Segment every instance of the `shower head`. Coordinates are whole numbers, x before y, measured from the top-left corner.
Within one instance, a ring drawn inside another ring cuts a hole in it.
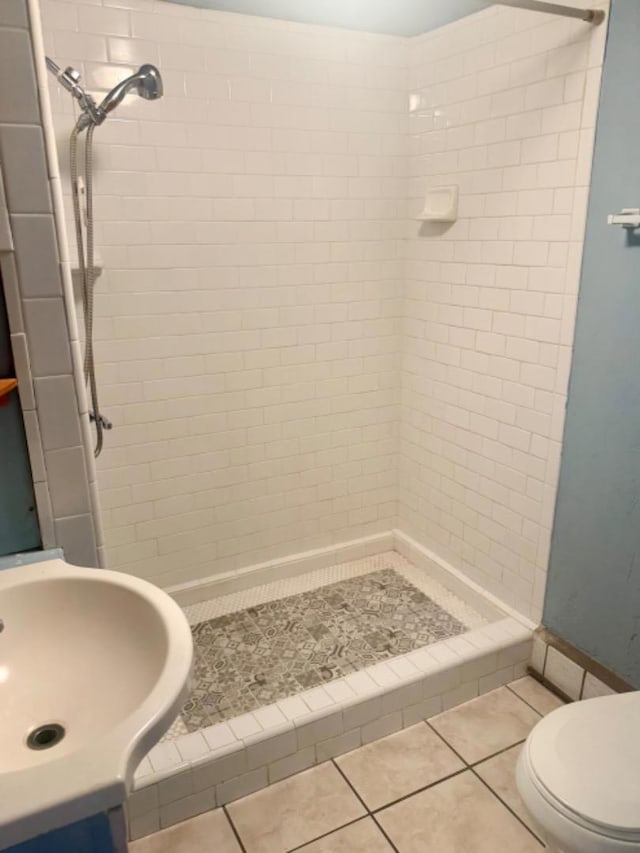
[[[159,71],[154,65],[144,63],[137,72],[119,83],[110,91],[99,106],[99,111],[106,115],[121,103],[126,94],[133,90],[141,97],[148,100],[159,99],[163,93],[162,77]]]
[[[92,125],[96,126],[101,124],[106,118],[109,112],[119,105],[128,92],[135,90],[140,97],[148,100],[159,99],[163,93],[162,77],[159,71],[153,64],[143,64],[136,73],[123,80],[110,91],[98,107],[93,98],[80,84],[80,73],[70,66],[64,71],[51,59],[46,56],[46,63],[49,70],[57,79],[60,84],[71,93],[80,105],[82,112],[77,124],[79,132]]]

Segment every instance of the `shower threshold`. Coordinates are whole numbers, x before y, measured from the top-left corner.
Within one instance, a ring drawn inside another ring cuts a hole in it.
[[[194,636],[195,656],[194,675],[190,698],[167,734],[139,765],[128,804],[130,835],[132,840],[242,797],[293,774],[427,718],[519,677],[525,673],[531,650],[532,628],[486,603],[450,590],[413,552],[411,561],[394,550],[380,553],[185,606]]]

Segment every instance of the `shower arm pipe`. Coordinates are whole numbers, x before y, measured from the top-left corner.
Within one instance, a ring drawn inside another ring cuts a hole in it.
[[[520,8],[527,10],[540,12],[582,20],[597,25],[601,24],[605,19],[606,16],[604,10],[592,9],[583,9],[550,2],[546,2],[546,0],[494,0],[493,5],[499,5]]]

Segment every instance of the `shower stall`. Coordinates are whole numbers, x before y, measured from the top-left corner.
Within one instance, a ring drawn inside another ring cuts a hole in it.
[[[197,647],[192,697],[167,737],[139,770],[130,812],[136,836],[222,803],[524,674],[542,607],[560,456],[608,4],[558,4],[525,1],[497,3],[434,30],[408,37],[262,18],[158,0],[40,0],[45,50],[50,59],[49,94],[67,205],[68,232],[77,234],[76,308],[87,328],[85,368],[98,440],[97,489],[104,535],[97,548],[103,565],[148,579],[168,590],[187,611]],[[428,206],[442,189],[458,197],[457,215],[443,217]],[[84,176],[70,163],[79,133],[86,142]],[[168,799],[158,802],[157,785],[176,776]]]

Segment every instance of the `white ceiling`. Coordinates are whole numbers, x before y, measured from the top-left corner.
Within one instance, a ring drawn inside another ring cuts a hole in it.
[[[441,26],[465,15],[476,12],[490,4],[481,0],[169,0],[173,2],[245,14],[249,14],[294,21],[406,36],[413,36]]]

